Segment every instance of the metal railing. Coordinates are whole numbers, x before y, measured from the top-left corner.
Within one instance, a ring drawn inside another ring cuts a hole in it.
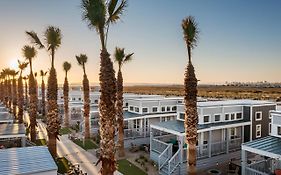
[[[211,143],[211,155],[214,156],[212,155],[217,155],[226,153],[227,149],[227,141],[223,141],[219,142]]]
[[[172,156],[172,144],[168,144],[167,148],[158,156],[158,162],[159,172],[163,166],[167,163]]]
[[[156,152],[160,154],[164,152],[164,150],[171,144],[166,143],[156,139],[152,139],[151,146],[151,150]]]
[[[266,160],[261,160],[250,164],[245,168],[249,170],[247,171],[251,171],[255,173],[266,174],[267,174],[271,172],[272,165],[274,160],[273,159],[270,159]],[[275,168],[277,168],[276,166]]]
[[[137,138],[141,137],[145,137],[147,135],[142,131],[144,130],[136,129],[124,129],[124,139]]]
[[[168,162],[168,170],[169,174],[172,174],[181,163],[181,157],[180,152],[181,154],[181,149],[178,149],[178,150],[172,157]]]
[[[245,170],[245,174],[248,175],[268,175],[268,173],[261,172],[252,168],[248,167],[246,167]]]
[[[241,149],[242,139],[240,138],[237,138],[229,140],[229,151],[233,151],[240,150]]]

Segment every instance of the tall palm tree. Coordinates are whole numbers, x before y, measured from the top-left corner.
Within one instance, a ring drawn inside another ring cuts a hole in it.
[[[51,66],[48,79],[47,88],[47,103],[48,109],[47,120],[48,144],[48,146],[49,150],[53,157],[57,157],[56,139],[58,139],[59,132],[60,128],[60,123],[58,114],[57,93],[58,89],[57,76],[56,70],[54,66],[55,57],[55,53],[57,49],[61,46],[61,42],[62,36],[61,31],[59,28],[52,26],[48,26],[44,34],[45,46],[43,45],[38,36],[34,31],[26,32],[26,33],[30,38],[32,43],[38,46],[39,49],[46,48],[47,52],[51,55]]]
[[[18,117],[19,123],[23,123],[23,115],[24,107],[23,109],[24,105],[24,99],[23,84],[23,80],[22,73],[24,69],[28,66],[28,62],[21,62],[19,59],[18,61],[18,67],[20,70],[20,74],[18,80],[18,94],[17,92],[18,98]]]
[[[188,64],[185,71],[185,80],[184,78],[185,93],[184,97],[185,103],[185,123],[184,121],[186,140],[186,144],[188,144],[188,150],[187,154],[188,162],[188,168],[187,172],[191,175],[196,175],[196,156],[197,128],[198,121],[197,106],[197,80],[195,74],[194,68],[191,61],[192,50],[196,45],[198,40],[199,30],[197,24],[193,16],[189,16],[182,21],[182,26],[184,38],[186,45],[188,53]]]
[[[85,139],[89,139],[90,137],[90,131],[89,118],[90,106],[89,89],[89,81],[87,77],[85,66],[86,62],[87,63],[88,58],[85,54],[81,54],[78,56],[76,56],[77,61],[80,66],[82,66],[83,70],[83,84],[84,102],[84,112],[85,130]]]
[[[24,105],[25,111],[28,107],[29,102],[28,95],[28,85],[27,87],[28,76],[24,76],[23,79],[25,82],[25,89],[24,87],[25,91],[24,95],[25,93],[24,101]]]
[[[32,65],[32,60],[36,57],[37,53],[37,52],[35,48],[31,46],[25,45],[22,49],[23,55],[29,63],[30,68],[29,81],[29,96],[30,100],[29,107],[30,126],[30,131],[31,141],[35,142],[36,138],[36,121],[37,109],[38,101],[37,94],[35,77],[34,77]]]
[[[16,75],[19,73],[14,70],[10,70],[12,71],[10,72],[12,77],[12,98],[13,110],[13,114],[16,119],[17,119],[17,90]]]
[[[116,96],[116,82],[115,73],[111,59],[106,47],[107,41],[108,32],[110,24],[117,22],[120,18],[124,10],[127,5],[127,0],[121,0],[120,4],[117,0],[109,0],[107,4],[105,4],[104,0],[82,0],[82,18],[87,22],[90,29],[95,29],[99,36],[101,44],[100,63],[100,72],[99,76],[101,92],[99,107],[100,115],[100,131],[101,141],[100,145],[101,151],[101,155],[97,163],[102,162],[101,174],[106,175],[112,175],[116,169],[115,150],[115,141],[114,143],[116,116],[115,106]]]
[[[71,64],[69,62],[65,61],[63,64],[63,68],[65,72],[65,79],[63,87],[64,103],[64,115],[65,113],[64,120],[64,125],[67,127],[69,127],[69,90],[68,77],[67,79],[68,72],[71,68]]]
[[[118,129],[118,152],[120,157],[121,157],[125,156],[124,145],[124,129],[123,110],[123,80],[122,73],[121,69],[124,64],[132,60],[132,55],[135,53],[132,53],[125,55],[124,48],[120,48],[116,47],[115,49],[114,58],[118,65],[117,84],[117,91],[116,98],[117,96],[116,105],[116,109]]]
[[[41,98],[42,102],[42,109],[41,113],[42,111],[42,116],[46,117],[45,116],[46,114],[46,110],[45,97],[45,85],[44,78],[47,74],[48,73],[47,71],[45,72],[42,70],[40,70],[41,82],[41,88],[42,100]]]
[[[11,114],[12,110],[12,84],[11,73],[11,69],[7,68],[9,69],[6,70],[8,79],[7,83],[8,95],[8,105],[9,111]]]
[[[9,79],[8,81],[9,77],[9,70],[10,69],[6,68],[2,70],[2,73],[4,77],[4,88],[3,86],[4,92],[4,103],[7,108],[9,107],[9,90],[8,85]]]

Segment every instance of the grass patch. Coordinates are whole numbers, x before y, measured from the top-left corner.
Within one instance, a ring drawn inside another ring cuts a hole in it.
[[[83,140],[75,139],[77,140],[73,140],[74,143],[81,147],[85,150],[93,149],[97,149],[98,148],[98,144],[97,146],[91,139],[86,139],[85,141],[85,145],[83,145]]]
[[[39,146],[45,146],[46,144],[46,140],[44,139],[37,139],[35,142],[36,145]]]
[[[68,161],[69,162],[65,157],[59,157],[61,158],[57,158],[56,163],[58,167],[58,173],[64,174],[65,172],[66,174],[69,169]]]
[[[147,173],[146,173],[142,170],[127,160],[125,159],[121,159],[123,160],[119,160],[117,161],[118,165],[118,171],[119,171],[125,175],[133,175],[131,174],[138,175],[147,175]]]
[[[73,131],[70,130],[70,128],[64,127],[65,128],[61,128],[59,132],[62,136],[63,135],[69,134]]]

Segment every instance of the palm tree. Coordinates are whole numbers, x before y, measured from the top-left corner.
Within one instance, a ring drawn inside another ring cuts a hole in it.
[[[122,0],[119,4],[117,0],[109,0],[107,4],[105,4],[104,0],[82,0],[82,15],[83,19],[87,22],[90,29],[95,29],[99,36],[101,44],[102,49],[101,50],[100,57],[101,61],[100,66],[100,72],[99,76],[101,92],[99,107],[100,115],[100,131],[101,141],[100,145],[101,151],[101,155],[97,163],[102,162],[101,174],[106,175],[112,175],[116,169],[115,150],[115,144],[114,139],[115,133],[116,113],[115,109],[116,93],[116,82],[115,73],[111,59],[106,47],[107,41],[108,32],[110,24],[117,22],[122,14],[124,10],[127,5],[127,0]]]
[[[18,60],[18,66],[20,70],[20,74],[18,80],[18,95],[17,93],[18,97],[18,117],[19,123],[23,123],[23,109],[24,101],[23,84],[23,80],[22,73],[24,69],[28,66],[28,62],[22,62]]]
[[[89,81],[87,77],[85,66],[86,62],[87,63],[88,58],[85,54],[81,54],[78,56],[76,56],[77,61],[80,66],[82,66],[83,70],[83,84],[84,102],[84,111],[85,129],[85,139],[89,139],[90,137],[90,133],[89,118],[90,106],[89,89]]]
[[[34,47],[26,45],[22,48],[23,55],[29,63],[30,68],[29,81],[29,96],[30,100],[29,107],[30,126],[30,131],[31,141],[35,142],[36,138],[36,128],[35,128],[37,124],[36,123],[37,108],[38,102],[37,94],[35,77],[34,76],[32,66],[32,61],[37,54],[37,52]]]
[[[187,67],[185,71],[185,77],[184,81],[185,91],[184,97],[185,103],[185,123],[184,121],[186,140],[186,144],[188,144],[188,150],[187,154],[188,162],[188,174],[192,175],[196,175],[196,156],[197,128],[198,121],[197,106],[197,80],[195,74],[194,68],[191,61],[191,51],[196,45],[198,38],[199,31],[196,23],[194,17],[189,16],[182,21],[182,27],[188,53],[188,63]]]
[[[24,76],[26,77],[23,77],[23,79],[25,82],[25,89],[24,87],[25,91],[24,95],[25,94],[24,106],[25,110],[28,108],[28,102],[29,104],[28,95],[28,85],[27,87],[28,76]]]
[[[3,96],[4,100],[4,103],[7,108],[9,107],[9,92],[8,88],[9,90],[8,85],[9,74],[9,70],[10,69],[6,68],[2,70],[2,74],[4,78],[4,87],[3,85],[4,93],[4,98]]]
[[[47,70],[45,73],[43,70],[40,70],[40,75],[42,79],[41,82],[41,87],[42,101],[42,115],[44,118],[46,114],[46,110],[45,97],[45,87],[44,76],[48,75],[47,74]]]
[[[64,115],[65,113],[64,119],[64,123],[65,127],[69,127],[69,87],[67,75],[69,70],[71,69],[71,64],[69,62],[65,61],[63,64],[63,68],[65,72],[65,79],[63,87],[64,103]]]
[[[132,60],[132,57],[133,53],[125,55],[124,49],[123,47],[122,49],[117,47],[116,46],[114,55],[115,61],[118,65],[117,85],[117,92],[116,96],[117,98],[116,105],[116,109],[118,129],[118,140],[119,156],[121,157],[125,156],[124,145],[124,129],[123,110],[123,79],[121,69],[124,64]]]
[[[13,114],[16,119],[17,117],[17,90],[16,75],[19,73],[14,70],[11,70],[10,74],[12,77],[12,98],[13,110]]]
[[[56,50],[60,47],[61,43],[62,36],[61,31],[59,28],[52,26],[48,26],[44,34],[44,40],[46,41],[45,46],[43,45],[38,36],[34,31],[26,32],[26,33],[30,38],[32,43],[38,46],[39,49],[46,48],[47,52],[51,55],[51,68],[49,74],[47,86],[47,103],[48,109],[47,120],[48,144],[48,146],[49,150],[53,157],[57,157],[56,139],[58,139],[59,132],[60,128],[60,123],[58,114],[57,93],[58,90],[57,75],[55,67],[54,68],[55,54]]]

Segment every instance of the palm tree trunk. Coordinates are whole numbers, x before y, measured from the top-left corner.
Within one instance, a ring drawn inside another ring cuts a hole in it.
[[[115,72],[113,68],[113,64],[108,53],[105,49],[102,49],[100,56],[101,60],[100,67],[100,72],[99,76],[101,91],[100,101],[99,105],[100,113],[100,131],[101,141],[100,145],[101,149],[101,154],[100,161],[102,161],[102,165],[101,172],[102,175],[112,175],[116,169],[116,161],[114,156],[115,154],[115,143],[114,139],[115,133],[116,113],[115,109],[116,93],[116,83]]]
[[[53,157],[57,157],[56,139],[58,139],[58,136],[60,128],[60,124],[58,114],[57,95],[58,86],[57,82],[57,78],[56,71],[54,67],[51,67],[50,72],[50,74],[48,78],[48,85],[47,96],[48,106],[47,123],[48,139],[49,137],[48,146],[49,150]]]
[[[46,115],[46,111],[45,96],[45,84],[43,78],[42,80],[41,86],[42,100],[42,116],[45,116]]]
[[[36,141],[36,121],[37,111],[38,101],[37,97],[36,84],[35,79],[32,72],[31,73],[29,77],[29,89],[30,103],[29,108],[30,126],[30,131],[31,141],[34,142]]]
[[[8,105],[9,107],[9,111],[12,112],[12,86],[11,79],[9,79],[8,82],[8,97],[9,101]]]
[[[15,77],[13,77],[12,85],[13,89],[12,87],[13,91],[13,95],[12,93],[13,97],[12,95],[13,103],[13,114],[16,119],[17,117],[17,85]]]
[[[85,139],[89,139],[90,137],[90,131],[89,118],[90,106],[89,89],[89,81],[86,74],[84,74],[83,81],[84,100],[84,112],[85,128]]]
[[[65,113],[64,119],[64,123],[65,127],[69,127],[69,105],[68,107],[69,103],[69,87],[68,82],[67,75],[66,75],[63,88],[64,100],[64,115]]]
[[[117,95],[116,106],[116,110],[118,129],[118,148],[119,157],[123,157],[125,156],[124,145],[124,129],[123,112],[123,80],[122,73],[120,69],[120,67],[118,72],[117,79]]]
[[[23,123],[23,106],[24,102],[23,89],[23,85],[22,76],[20,76],[18,80],[18,119],[19,123]]]
[[[186,142],[188,145],[188,150],[187,154],[188,162],[188,170],[187,170],[189,175],[195,175],[196,173],[196,152],[197,132],[198,117],[197,110],[197,81],[192,63],[189,61],[187,68],[185,72],[185,77],[184,81],[185,85],[185,98],[184,96],[185,102],[185,123],[184,121],[185,128]]]
[[[8,105],[9,102],[8,101],[8,94],[9,96],[8,91],[8,81],[9,80],[5,79],[4,86],[5,93],[4,94],[5,101],[5,105],[8,109],[9,106]]]
[[[27,80],[25,80],[25,109],[27,109],[29,104],[28,93]]]

